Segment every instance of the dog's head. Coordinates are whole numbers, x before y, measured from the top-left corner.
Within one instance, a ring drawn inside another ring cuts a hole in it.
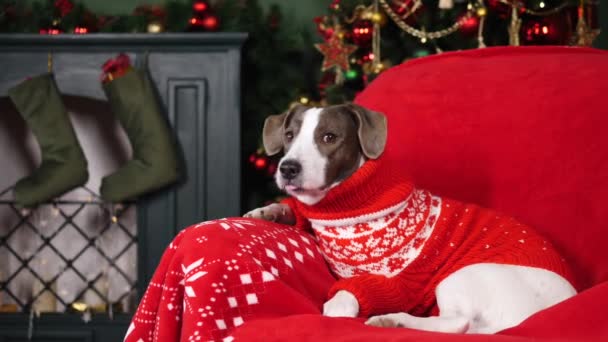
[[[384,115],[353,104],[345,104],[319,108],[296,105],[284,114],[270,116],[266,119],[263,131],[263,141],[267,154],[272,155],[285,151],[284,157],[280,160],[276,180],[279,187],[302,202],[311,205],[320,201],[331,188],[350,176],[368,159],[377,159],[384,150],[387,134],[387,121]]]

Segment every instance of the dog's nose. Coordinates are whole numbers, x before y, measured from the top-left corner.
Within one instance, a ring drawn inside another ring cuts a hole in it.
[[[284,160],[279,167],[280,172],[283,178],[289,180],[293,179],[300,173],[302,168],[300,163],[294,160]]]

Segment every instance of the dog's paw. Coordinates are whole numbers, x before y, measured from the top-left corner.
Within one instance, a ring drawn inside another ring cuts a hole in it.
[[[244,217],[248,218],[252,218],[275,222],[283,222],[285,217],[290,216],[287,214],[291,214],[290,207],[284,204],[274,203],[267,206],[255,209],[245,214]]]
[[[349,292],[343,290],[337,292],[331,299],[324,304],[323,309],[323,315],[330,317],[357,317],[359,310],[359,305],[357,300],[355,296]]]
[[[400,313],[396,313],[392,314],[389,314],[374,316],[368,319],[365,323],[367,325],[378,327],[392,328],[399,327],[404,327],[404,323]]]
[[[448,333],[464,333],[468,331],[469,327],[469,319],[464,316],[444,316],[422,317],[417,317],[404,313],[393,313],[383,315],[375,316],[368,319],[365,324],[378,327],[407,328],[419,330]]]

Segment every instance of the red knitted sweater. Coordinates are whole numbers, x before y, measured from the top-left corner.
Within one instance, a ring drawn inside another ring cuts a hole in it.
[[[414,188],[404,175],[385,163],[380,167],[380,161],[369,160],[355,174],[333,189],[316,205],[308,206],[292,198],[285,200],[296,215],[298,226],[304,229],[312,228],[330,268],[340,278],[329,292],[328,299],[340,290],[348,290],[358,299],[361,317],[396,312],[407,312],[417,315],[437,314],[435,288],[445,277],[463,267],[480,262],[510,264],[543,268],[554,272],[572,280],[569,268],[550,243],[526,226],[509,217],[488,209],[435,196],[427,191]]]

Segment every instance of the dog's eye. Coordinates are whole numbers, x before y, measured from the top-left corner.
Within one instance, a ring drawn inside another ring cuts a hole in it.
[[[291,141],[293,138],[294,137],[293,132],[289,131],[285,133],[285,137],[287,141]]]
[[[336,138],[336,135],[332,133],[325,133],[323,137],[323,142],[326,143],[331,143],[335,142]]]

